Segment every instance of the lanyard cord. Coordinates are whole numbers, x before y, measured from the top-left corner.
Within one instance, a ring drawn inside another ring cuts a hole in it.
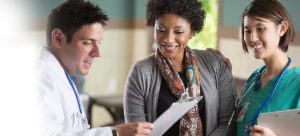
[[[78,94],[73,83],[73,81],[71,75],[68,75],[66,71],[65,73],[67,78],[71,86],[75,96],[76,96],[77,104],[80,112],[82,115],[82,111],[79,98]]]
[[[291,62],[291,60],[292,59],[288,58],[288,62],[283,71],[280,75],[280,76],[277,81],[275,86],[271,94],[268,98],[259,109],[256,113],[254,117],[252,119],[250,123],[251,126],[255,124],[254,123],[257,119],[259,115],[262,111],[262,110],[270,100],[273,96],[278,86],[278,85],[287,69]]]

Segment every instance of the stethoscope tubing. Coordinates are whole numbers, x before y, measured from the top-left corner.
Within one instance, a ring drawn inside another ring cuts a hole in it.
[[[235,105],[238,109],[240,105],[240,104],[244,98],[248,93],[251,89],[256,83],[260,78],[260,77],[262,74],[261,73],[265,68],[265,66],[259,70],[253,73],[248,79],[243,87],[242,91],[239,94],[238,92],[238,96],[235,101]],[[292,59],[288,58],[288,62],[286,66],[284,68],[283,72],[281,73],[279,78],[278,78],[276,83],[271,94],[270,95],[267,99],[259,109],[256,113],[254,117],[251,120],[250,125],[253,125],[258,117],[262,110],[271,99],[275,93],[280,82],[284,74],[287,70],[290,64],[291,64],[291,60]],[[256,81],[251,84],[250,86],[243,95],[241,98],[241,95],[242,93],[249,81],[255,78],[256,78]],[[239,101],[239,102],[236,101],[240,100]]]

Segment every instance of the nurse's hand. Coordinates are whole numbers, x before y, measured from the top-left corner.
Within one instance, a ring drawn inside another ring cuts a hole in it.
[[[251,126],[251,131],[250,135],[253,136],[276,136],[273,131],[268,128],[256,125],[255,124],[252,128]]]
[[[151,132],[153,130],[154,126],[152,123],[144,122],[136,122],[134,123],[121,124],[116,126],[115,125],[116,130],[119,135],[120,136],[148,136]]]

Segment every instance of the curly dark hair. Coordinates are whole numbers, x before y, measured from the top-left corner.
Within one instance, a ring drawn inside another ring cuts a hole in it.
[[[50,46],[51,44],[51,34],[53,29],[58,28],[62,30],[62,32],[66,34],[68,43],[70,42],[74,33],[79,30],[82,26],[91,24],[96,23],[101,23],[102,25],[106,25],[106,23],[105,23],[109,18],[103,12],[101,8],[95,5],[90,2],[75,0],[68,0],[57,7],[51,11],[50,15],[48,17],[47,30],[46,35],[47,41],[47,45]]]
[[[155,20],[162,16],[164,14],[169,13],[173,13],[187,19],[188,22],[191,23],[191,29],[193,33],[197,33],[201,31],[203,27],[204,21],[206,14],[204,10],[201,2],[197,0],[147,0],[146,7],[146,24],[149,26],[154,26],[155,22]]]

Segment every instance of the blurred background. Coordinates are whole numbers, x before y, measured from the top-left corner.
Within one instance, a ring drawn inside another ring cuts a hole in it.
[[[145,0],[89,0],[100,6],[110,18],[108,24],[104,29],[104,39],[100,48],[101,57],[95,62],[88,76],[84,77],[76,77],[79,90],[86,95],[81,98],[85,101],[87,111],[91,112],[92,127],[100,126],[112,123],[116,123],[122,122],[122,114],[118,116],[122,103],[122,97],[125,83],[128,72],[134,62],[154,52],[155,46],[153,43],[153,28],[145,26]],[[242,49],[240,34],[239,31],[242,11],[252,0],[202,0],[207,14],[203,31],[196,35],[189,43],[190,48],[202,49],[206,49],[207,47],[219,49],[224,55],[230,59],[233,66],[232,72],[237,81],[238,88],[240,89],[244,81],[251,73],[255,69],[264,63],[260,60],[255,60],[252,54],[245,54]],[[26,35],[32,38],[36,42],[35,47],[46,46],[46,36],[45,32],[47,16],[51,10],[65,0],[27,0],[26,2],[30,10],[30,14],[26,20]],[[279,0],[286,8],[292,17],[296,30],[296,38],[289,48],[288,54],[297,65],[300,66],[300,59],[299,55],[300,49],[300,19],[299,15],[300,11],[299,6],[300,0]]]

